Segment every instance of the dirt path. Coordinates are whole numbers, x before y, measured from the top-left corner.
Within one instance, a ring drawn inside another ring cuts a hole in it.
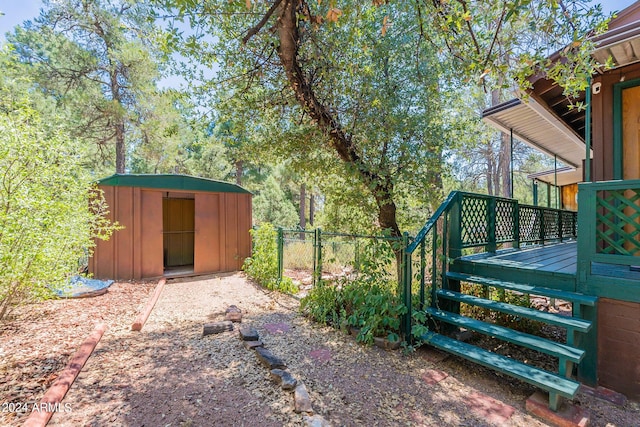
[[[526,414],[523,402],[535,389],[451,357],[421,348],[411,356],[358,345],[350,336],[309,322],[297,314],[297,299],[265,291],[245,281],[241,274],[226,277],[168,282],[146,325],[140,333],[128,330],[138,311],[148,296],[153,288],[146,286],[133,296],[136,284],[118,284],[107,296],[93,298],[93,309],[114,310],[109,294],[129,294],[129,300],[118,300],[122,310],[106,319],[110,327],[63,402],[71,408],[71,412],[54,414],[50,425],[76,426],[81,425],[110,426],[303,425],[303,417],[293,412],[292,395],[282,391],[270,381],[268,371],[258,363],[253,352],[245,349],[235,332],[202,337],[202,324],[206,321],[221,320],[225,309],[233,303],[244,311],[243,324],[250,324],[258,330],[267,348],[286,362],[290,372],[308,387],[315,411],[334,425],[397,425],[540,426],[544,424]],[[620,407],[580,394],[576,401],[592,411],[592,426],[633,426],[640,418],[640,411],[634,402]],[[1,335],[0,345],[5,351],[21,330],[14,329]],[[19,425],[22,418],[1,413],[0,423]],[[75,333],[77,346],[90,331]],[[55,318],[60,312],[49,311],[43,318]],[[73,347],[70,342],[66,349],[67,358]],[[5,393],[0,400],[17,397]],[[80,304],[80,299],[63,303]]]

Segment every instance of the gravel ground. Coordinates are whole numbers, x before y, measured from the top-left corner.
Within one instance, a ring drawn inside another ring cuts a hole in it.
[[[422,347],[409,356],[357,344],[351,336],[310,322],[297,314],[298,301],[291,297],[262,290],[237,274],[223,277],[207,277],[169,281],[142,332],[130,332],[131,324],[153,290],[150,284],[117,283],[105,295],[85,300],[51,301],[20,311],[15,320],[0,329],[1,375],[8,375],[9,381],[0,387],[0,402],[33,402],[38,400],[71,355],[93,328],[93,320],[104,320],[109,328],[64,400],[71,411],[55,413],[49,425],[72,426],[85,425],[105,426],[304,425],[303,416],[293,412],[293,394],[281,390],[270,380],[268,371],[258,363],[253,351],[245,349],[235,331],[202,338],[202,327],[205,322],[221,320],[228,305],[236,305],[244,312],[243,325],[255,326],[267,348],[287,363],[289,371],[306,385],[315,411],[334,425],[371,425],[542,426],[547,425],[525,413],[524,400],[536,390],[516,380]],[[594,426],[636,426],[640,417],[640,407],[632,401],[621,407],[580,393],[574,403],[590,409]],[[20,425],[24,419],[20,414],[3,412],[0,416],[0,425]],[[59,323],[71,317],[73,322]]]

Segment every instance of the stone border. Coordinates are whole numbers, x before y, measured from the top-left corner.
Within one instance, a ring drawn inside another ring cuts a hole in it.
[[[271,379],[280,386],[283,391],[289,392],[293,391],[294,403],[294,410],[296,413],[303,414],[305,422],[308,426],[330,427],[330,423],[321,416],[314,413],[310,396],[304,383],[296,379],[287,369],[285,362],[266,349],[263,344],[256,329],[250,326],[246,326],[239,329],[239,337],[243,342],[246,349],[255,351],[257,359],[270,371]]]
[[[104,322],[96,325],[95,329],[85,340],[73,356],[66,367],[45,394],[39,403],[32,409],[31,413],[23,425],[23,427],[45,427],[54,413],[66,410],[60,405],[63,399],[103,335],[107,328]]]

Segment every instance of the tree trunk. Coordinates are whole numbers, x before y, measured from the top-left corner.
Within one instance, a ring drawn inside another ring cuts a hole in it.
[[[235,162],[236,174],[236,184],[240,186],[242,185],[243,165],[243,161],[239,160]]]
[[[122,111],[118,111],[115,120],[115,143],[116,165],[116,173],[121,174],[125,174],[126,160],[125,129],[124,117]],[[118,75],[117,71],[112,71],[110,74],[110,88],[112,99],[117,103],[119,107],[122,107],[121,102],[120,86],[118,80]]]
[[[304,230],[306,227],[306,189],[305,184],[301,184],[299,202],[300,206],[299,211],[299,218],[300,228]],[[301,231],[300,236],[300,240],[305,240],[305,233]]]
[[[126,157],[125,132],[125,125],[122,119],[116,126],[116,145],[115,149],[116,153],[116,173],[120,174],[124,174],[126,165],[125,161]]]
[[[313,193],[310,194],[309,209],[309,223],[312,228],[314,226],[315,206],[315,198]]]
[[[343,161],[354,166],[357,173],[364,183],[369,187],[378,207],[378,219],[380,227],[386,230],[390,230],[391,235],[397,237],[401,235],[396,216],[396,207],[393,197],[393,185],[389,179],[382,178],[378,174],[371,172],[363,161],[351,136],[345,132],[341,125],[328,109],[317,97],[313,88],[306,77],[299,62],[298,54],[299,38],[297,6],[299,2],[295,0],[282,0],[279,6],[277,29],[280,45],[278,49],[278,55],[281,61],[287,78],[297,100],[306,112],[329,137],[331,146]]]

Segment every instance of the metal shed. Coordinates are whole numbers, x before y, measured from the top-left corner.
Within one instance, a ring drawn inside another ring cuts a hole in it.
[[[252,194],[240,186],[220,181],[183,175],[144,175],[116,174],[98,181],[98,186],[103,192],[110,211],[109,216],[112,221],[118,221],[124,228],[114,233],[109,241],[98,241],[93,255],[89,261],[89,270],[95,277],[122,280],[157,278],[165,276],[237,271],[251,252],[251,240],[249,231],[252,225]]]

